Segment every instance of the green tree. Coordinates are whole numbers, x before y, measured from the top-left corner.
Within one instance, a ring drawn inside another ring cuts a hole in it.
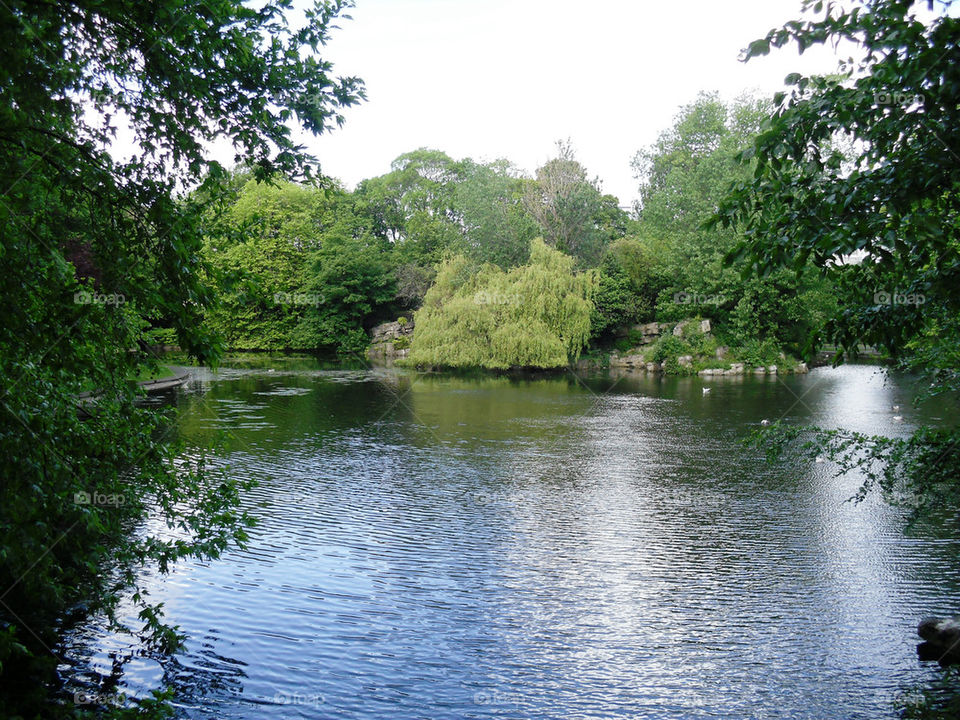
[[[851,40],[860,48],[859,58],[844,64],[839,75],[808,77],[793,73],[785,80],[792,89],[775,97],[775,110],[744,155],[756,166],[752,175],[734,187],[717,212],[716,222],[742,228],[743,238],[731,254],[765,274],[813,262],[836,281],[841,291],[839,308],[825,328],[825,337],[850,351],[862,344],[884,347],[910,367],[933,374],[943,390],[956,391],[960,254],[957,239],[960,226],[960,163],[953,149],[960,147],[960,69],[954,61],[960,20],[944,13],[925,23],[912,12],[923,5],[905,0],[871,0],[848,12],[816,1],[803,4],[809,15],[752,43],[745,53],[747,59],[768,53],[770,48],[796,43],[800,50],[839,39]],[[838,461],[840,473],[859,468],[866,475],[863,492],[877,487],[889,498],[911,506],[921,517],[960,505],[960,436],[956,428],[920,429],[907,439],[871,438],[849,432],[794,428],[771,440],[778,447],[802,434],[810,433],[804,449]],[[852,159],[841,150],[844,146],[857,148]]]
[[[515,367],[557,368],[565,366],[579,355],[589,336],[591,301],[595,281],[592,273],[576,275],[573,270],[574,260],[536,238],[531,245],[529,264],[504,271],[493,265],[477,267],[464,256],[451,256],[440,266],[435,284],[427,294],[423,306],[415,315],[416,328],[409,356],[410,364],[445,367],[480,367],[496,369]]]
[[[855,41],[863,50],[859,62],[845,65],[840,75],[807,77],[792,73],[786,79],[792,90],[775,97],[776,108],[746,156],[755,159],[756,173],[738,186],[720,208],[717,219],[725,225],[740,224],[745,234],[732,256],[745,259],[763,272],[801,265],[809,260],[833,275],[844,286],[845,308],[827,327],[826,339],[852,350],[860,343],[881,346],[898,355],[922,332],[929,317],[944,309],[957,314],[959,268],[957,162],[960,73],[950,60],[960,21],[945,14],[928,24],[910,14],[916,2],[872,0],[856,11],[846,14],[810,1],[804,6],[824,17],[791,24],[753,43],[745,54],[751,58],[793,41],[802,49],[834,37]],[[934,303],[878,302],[888,296],[924,296]],[[859,149],[852,162],[837,138]]]
[[[296,347],[292,333],[304,317],[308,306],[316,302],[316,296],[305,292],[311,255],[320,247],[324,234],[336,223],[338,206],[349,202],[344,191],[332,186],[322,189],[283,181],[260,182],[250,178],[220,219],[221,232],[208,234],[205,244],[205,254],[220,281],[218,306],[209,313],[210,326],[221,335],[231,349],[266,350]]]
[[[652,147],[635,155],[632,165],[640,182],[639,233],[650,239],[665,277],[672,279],[663,289],[663,299],[658,310],[667,319],[690,313],[690,307],[675,307],[674,296],[679,295],[712,299],[696,309],[716,321],[722,320],[738,300],[740,280],[736,270],[723,267],[723,255],[739,239],[735,230],[713,231],[703,227],[731,182],[744,176],[750,171],[736,163],[736,155],[750,139],[733,132],[730,117],[750,114],[757,130],[764,115],[764,107],[753,101],[741,101],[728,108],[716,95],[701,94],[695,102],[681,109],[672,128],[664,132]]]
[[[736,227],[706,226],[731,184],[749,178],[752,168],[738,158],[760,132],[770,104],[746,97],[727,105],[714,94],[701,94],[695,102],[681,109],[672,128],[663,133],[651,148],[638,152],[631,163],[640,182],[639,232],[657,259],[659,299],[656,313],[661,320],[676,320],[696,313],[714,320],[721,334],[729,334],[729,340],[738,344],[769,339],[797,354],[808,354],[809,339],[822,324],[831,300],[831,286],[809,267],[801,264],[802,274],[782,270],[761,283],[744,281],[739,268],[727,266],[724,258],[743,238]]]
[[[505,269],[525,264],[529,257],[530,242],[538,233],[537,223],[523,205],[523,182],[518,172],[509,162],[502,160],[487,164],[478,164],[466,160],[463,179],[455,186],[454,203],[458,216],[462,218],[463,236],[456,248],[476,261],[493,263]]]
[[[398,156],[392,163],[390,174],[359,182],[356,192],[360,210],[375,218],[374,231],[394,244],[404,261],[430,266],[439,261],[444,253],[460,236],[460,218],[454,204],[455,189],[463,174],[463,163],[454,160],[441,151],[423,148]]]
[[[202,460],[178,457],[176,445],[164,442],[170,428],[166,418],[135,403],[137,392],[131,380],[150,359],[138,349],[147,320],[159,317],[175,329],[181,347],[204,361],[216,360],[220,344],[201,320],[213,301],[202,256],[202,238],[210,215],[232,192],[222,167],[208,159],[204,148],[219,140],[230,142],[255,175],[310,176],[314,162],[293,141],[289,124],[295,117],[309,130],[319,133],[341,122],[340,109],[359,100],[360,81],[333,77],[330,64],[312,52],[326,41],[328,29],[346,2],[320,2],[309,8],[301,28],[289,25],[287,0],[250,7],[237,1],[136,3],[125,0],[71,3],[12,0],[0,6],[0,251],[5,262],[0,287],[5,313],[0,329],[0,474],[0,707],[10,716],[45,717],[71,714],[72,709],[48,701],[59,662],[52,652],[67,609],[82,599],[88,610],[112,612],[124,591],[139,605],[149,643],[170,650],[179,639],[138,585],[139,569],[146,564],[165,572],[178,557],[214,557],[232,540],[243,541],[247,518],[235,509],[240,487],[228,478],[216,479],[204,471]],[[127,124],[138,147],[131,160],[115,160],[108,151],[119,123]],[[141,529],[147,514],[177,530],[177,540]],[[177,189],[200,185],[203,197],[178,197]],[[81,402],[77,395],[93,387],[98,392]]]
[[[307,272],[309,277],[304,286],[305,306],[299,323],[292,336],[291,346],[302,349],[317,349],[344,354],[362,354],[370,342],[365,330],[391,307],[397,293],[393,261],[388,242],[364,231],[364,223],[350,210],[344,209],[335,225],[324,235],[322,244],[310,257]]]
[[[570,142],[557,142],[558,155],[537,169],[534,179],[527,182],[523,198],[527,211],[537,220],[545,243],[576,258],[582,267],[595,267],[601,259],[603,251],[608,243],[626,231],[627,214],[619,209],[616,197],[602,195],[597,180],[589,179],[585,168],[577,161]]]
[[[591,340],[599,344],[611,342],[614,338],[615,331],[622,327],[651,320],[653,316],[654,305],[659,287],[655,258],[647,246],[639,240],[632,238],[622,238],[608,247],[599,269],[596,292],[593,297],[594,308],[591,318]]]
[[[463,235],[461,217],[455,206],[455,194],[469,162],[456,161],[441,151],[422,148],[399,156],[393,161],[389,174],[360,181],[354,194],[356,215],[370,219],[370,232],[393,246],[397,301],[402,309],[418,308],[434,276],[434,268],[447,250],[462,243]]]

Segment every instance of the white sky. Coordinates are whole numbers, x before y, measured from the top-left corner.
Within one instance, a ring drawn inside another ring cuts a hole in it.
[[[628,164],[635,151],[653,142],[682,106],[694,100],[699,90],[718,91],[728,100],[748,90],[772,96],[789,72],[831,72],[838,62],[830,49],[816,48],[800,56],[793,46],[743,64],[738,59],[741,49],[770,30],[800,16],[800,0],[592,0],[588,3],[569,0],[358,0],[350,20],[341,20],[322,56],[333,63],[336,75],[358,75],[366,82],[368,101],[348,110],[344,127],[318,138],[306,136],[302,139],[320,159],[323,171],[352,187],[361,179],[386,173],[394,157],[422,146],[443,150],[452,156],[488,160],[504,156],[529,173],[553,155],[557,139],[571,138],[579,159],[624,206],[634,199],[637,187]]]

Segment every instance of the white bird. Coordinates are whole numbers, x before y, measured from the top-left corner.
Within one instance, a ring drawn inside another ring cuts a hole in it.
[[[893,411],[896,412],[900,410],[900,406],[898,405],[893,405],[892,408]]]
[[[766,426],[770,425],[770,421],[768,419],[764,419],[760,422],[762,426]]]
[[[900,415],[894,415],[892,419],[897,422],[899,422],[903,420],[903,417]]]
[[[710,388],[703,388],[702,390],[702,394],[705,395],[709,394],[711,390]]]

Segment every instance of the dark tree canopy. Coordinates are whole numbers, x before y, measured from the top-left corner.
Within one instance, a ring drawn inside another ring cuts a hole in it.
[[[929,393],[960,390],[960,73],[960,19],[947,14],[952,2],[900,0],[867,0],[846,11],[833,3],[806,1],[807,19],[792,22],[748,46],[746,60],[794,42],[801,51],[818,44],[847,40],[854,43],[860,58],[844,62],[837,75],[808,77],[792,73],[785,80],[792,89],[775,97],[775,110],[743,158],[755,166],[751,176],[734,187],[718,209],[714,222],[742,227],[744,237],[730,255],[764,274],[812,261],[839,284],[840,306],[826,327],[825,337],[850,351],[863,344],[878,346],[901,358],[905,366],[933,375]],[[801,452],[836,462],[840,473],[858,469],[866,479],[860,497],[873,487],[915,511],[915,518],[954,513],[960,501],[960,435],[956,427],[920,428],[907,438],[870,437],[845,431],[792,427],[765,435],[777,451],[804,435]]]
[[[861,51],[860,59],[844,62],[838,75],[809,77],[791,73],[785,80],[792,90],[777,95],[775,111],[743,158],[757,160],[752,177],[738,185],[720,207],[716,219],[725,224],[741,223],[746,235],[733,254],[765,272],[777,267],[800,267],[809,259],[842,280],[850,294],[846,310],[831,323],[829,338],[848,348],[867,342],[899,354],[932,317],[948,312],[941,320],[953,323],[960,297],[960,191],[960,47],[960,20],[943,12],[927,22],[914,14],[923,9],[944,11],[951,3],[915,2],[911,0],[871,0],[846,11],[833,3],[805,2],[811,18],[790,23],[748,46],[746,59],[766,54],[772,48],[794,43],[801,49],[842,39],[853,41]],[[899,298],[930,299],[927,303],[887,301]]]
[[[360,80],[334,77],[330,64],[316,55],[347,1],[318,2],[307,9],[303,27],[290,27],[291,0],[246,5],[238,0],[170,2],[12,0],[0,4],[0,293],[4,309],[0,343],[0,706],[10,716],[51,717],[71,710],[48,701],[58,660],[51,652],[66,607],[82,599],[90,611],[112,611],[123,591],[141,606],[146,638],[159,649],[171,649],[178,639],[139,590],[136,569],[148,563],[163,571],[179,557],[216,555],[231,541],[243,541],[247,517],[236,510],[240,487],[228,478],[212,480],[200,460],[179,458],[160,413],[137,406],[133,378],[150,366],[146,330],[154,324],[175,329],[181,348],[203,361],[215,361],[221,342],[202,322],[215,297],[202,256],[203,235],[237,184],[207,153],[214,140],[232,145],[236,158],[262,180],[275,174],[308,178],[315,175],[315,161],[292,141],[292,122],[318,133],[339,125],[342,109],[362,98]],[[148,513],[183,534],[179,540],[129,532]],[[81,501],[89,493],[126,498],[124,503],[102,506]],[[116,137],[133,138],[128,160],[110,154]]]

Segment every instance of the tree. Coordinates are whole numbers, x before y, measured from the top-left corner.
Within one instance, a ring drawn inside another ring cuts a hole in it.
[[[434,275],[434,268],[447,250],[461,243],[463,235],[460,215],[455,206],[456,189],[470,161],[455,161],[442,151],[421,148],[400,156],[391,163],[391,171],[385,175],[360,181],[354,194],[356,215],[371,218],[370,232],[393,245],[397,301],[404,310],[419,306]]]
[[[523,182],[518,172],[509,162],[502,160],[487,164],[481,164],[465,161],[466,168],[463,179],[455,187],[454,204],[462,221],[463,237],[456,247],[465,254],[481,263],[488,262],[506,269],[526,263],[529,257],[530,242],[538,233],[537,223],[523,206]]]
[[[205,243],[205,254],[220,281],[218,291],[219,303],[209,314],[210,326],[222,336],[230,348],[248,350],[275,350],[296,347],[292,334],[311,304],[317,304],[319,295],[305,292],[310,255],[320,248],[325,233],[337,222],[338,208],[349,201],[342,189],[329,185],[325,190],[283,181],[259,182],[250,178],[220,218],[220,232],[208,233]]]
[[[944,13],[924,23],[912,11],[921,4],[905,0],[871,0],[849,11],[815,1],[803,5],[812,14],[752,43],[745,53],[747,60],[793,42],[801,49],[840,39],[852,40],[860,48],[860,59],[843,64],[839,75],[806,77],[795,73],[785,79],[792,90],[775,96],[775,110],[743,157],[755,164],[753,173],[734,187],[719,208],[714,221],[726,226],[740,225],[744,233],[730,260],[742,259],[763,274],[812,262],[839,283],[842,303],[825,328],[825,337],[851,352],[861,344],[882,346],[910,367],[934,374],[943,389],[956,390],[960,248],[957,239],[960,226],[960,164],[954,149],[960,146],[960,70],[954,61],[960,20]],[[843,431],[795,428],[785,434],[788,441],[805,432],[812,436],[804,448],[838,461],[840,473],[859,468],[865,473],[864,491],[878,487],[889,498],[910,506],[921,516],[960,505],[960,435],[955,428],[918,430],[909,439],[871,438]],[[858,150],[852,159],[841,151],[840,144]],[[771,441],[782,448],[783,434]]]
[[[596,180],[589,180],[585,168],[577,161],[570,142],[557,142],[558,157],[552,159],[536,170],[535,179],[527,182],[524,197],[525,208],[536,220],[547,244],[575,257],[583,267],[595,267],[601,257],[605,245],[618,236],[617,231],[626,226],[626,214],[619,210],[616,199],[611,196],[603,196]]]
[[[573,273],[574,259],[548,247],[540,238],[531,243],[530,263],[505,272],[496,266],[486,265],[478,269],[464,256],[451,256],[440,266],[435,284],[428,292],[423,306],[415,315],[416,331],[411,345],[409,359],[410,364],[445,367],[481,367],[495,369],[515,367],[557,368],[577,358],[589,335],[591,304],[590,299],[595,283],[593,273],[577,275]]]
[[[637,152],[632,163],[640,183],[639,232],[657,260],[659,298],[656,315],[663,320],[678,320],[694,312],[711,318],[730,342],[743,345],[770,340],[798,355],[809,354],[808,340],[822,325],[823,309],[830,306],[831,288],[810,267],[801,264],[802,274],[779,270],[764,283],[744,281],[738,269],[725,264],[725,256],[743,239],[738,228],[706,226],[731,184],[749,178],[751,166],[740,162],[737,156],[754,141],[771,107],[765,102],[745,97],[727,105],[714,94],[701,94],[694,102],[681,109],[672,128],[663,133],[651,148]]]
[[[646,245],[635,238],[622,238],[608,247],[598,273],[596,290],[593,297],[594,308],[591,317],[591,341],[600,343],[611,342],[617,329],[637,323],[652,320],[655,299],[659,288],[656,276],[656,260]]]
[[[306,271],[308,278],[304,286],[305,307],[299,324],[292,334],[291,347],[303,349],[319,349],[344,354],[362,354],[370,343],[365,329],[392,303],[396,296],[396,279],[389,246],[384,240],[363,231],[363,223],[348,208],[344,208],[337,223],[324,236],[321,246],[310,256]]]
[[[360,210],[375,218],[374,231],[395,245],[405,261],[425,265],[437,263],[442,255],[460,236],[460,218],[454,206],[455,187],[462,177],[464,165],[440,151],[421,148],[400,156],[391,163],[391,173],[359,182],[356,193]]]
[[[288,176],[312,176],[315,162],[293,142],[288,122],[295,118],[311,132],[322,132],[341,123],[340,109],[359,100],[363,87],[357,79],[332,77],[330,64],[314,54],[346,2],[318,2],[307,10],[302,28],[288,23],[289,0],[268,1],[253,8],[236,0],[138,3],[125,0],[70,3],[11,0],[0,5],[0,249],[4,262],[0,291],[6,313],[0,329],[0,451],[3,481],[0,493],[0,706],[11,716],[44,717],[71,714],[64,706],[47,702],[59,663],[52,653],[66,608],[83,599],[90,610],[112,612],[124,590],[139,604],[147,638],[158,649],[171,649],[179,639],[138,586],[138,569],[148,563],[163,572],[180,557],[214,557],[231,541],[243,541],[248,518],[236,509],[240,485],[205,472],[201,459],[179,457],[165,417],[136,405],[136,388],[130,379],[151,359],[140,350],[143,328],[152,317],[172,325],[183,348],[203,361],[215,361],[221,344],[201,321],[214,300],[202,254],[202,236],[211,215],[233,191],[223,168],[205,155],[208,144],[224,139],[261,180],[277,171]],[[114,160],[109,147],[121,122],[137,141],[132,160]],[[133,530],[148,513],[178,531],[178,539]],[[201,194],[183,198],[182,189],[200,185]],[[80,403],[77,395],[91,389],[95,394]]]
[[[801,50],[838,38],[856,42],[863,52],[859,62],[845,63],[838,75],[806,77],[795,73],[785,79],[792,90],[775,97],[776,108],[752,147],[745,149],[744,159],[755,158],[755,172],[736,186],[718,210],[717,221],[727,226],[739,223],[745,234],[731,256],[744,259],[762,272],[812,262],[839,280],[845,292],[845,308],[827,327],[826,338],[851,351],[860,343],[880,346],[899,356],[941,310],[956,316],[960,270],[960,246],[957,242],[960,166],[954,149],[960,146],[960,71],[952,60],[960,21],[945,14],[926,24],[910,12],[917,3],[905,0],[872,0],[847,13],[815,1],[803,5],[821,18],[792,23],[751,44],[745,53],[747,60],[794,41]],[[931,303],[885,301],[896,296],[932,299]],[[842,150],[840,141],[859,150],[851,160]]]

